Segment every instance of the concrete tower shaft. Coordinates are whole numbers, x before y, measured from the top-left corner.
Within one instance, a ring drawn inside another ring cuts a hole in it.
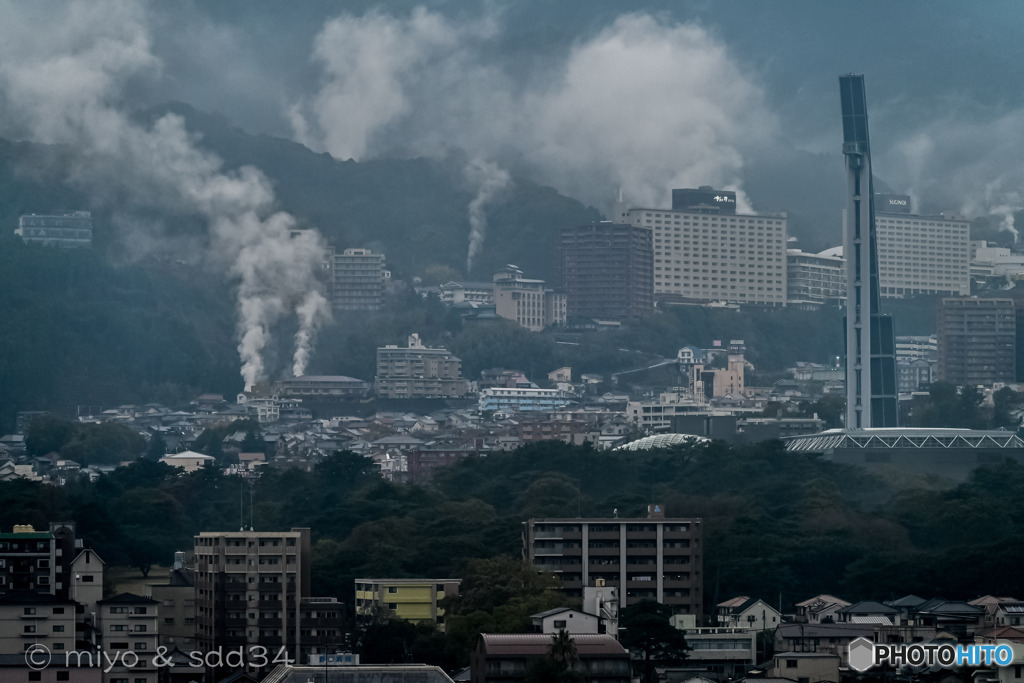
[[[844,253],[847,263],[847,311],[845,323],[847,400],[846,428],[897,427],[897,402],[894,331],[891,317],[881,315],[878,276],[877,242],[865,88],[863,75],[849,74],[840,77],[840,86],[844,140],[843,151],[846,159],[848,199],[844,216]]]

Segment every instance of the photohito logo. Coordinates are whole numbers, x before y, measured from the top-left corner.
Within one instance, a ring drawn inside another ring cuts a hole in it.
[[[34,671],[40,671],[46,668],[51,662],[51,654],[49,650],[45,645],[36,643],[29,646],[25,651],[24,656],[27,666]]]
[[[1007,666],[1013,662],[1013,649],[1008,645],[965,645],[916,643],[912,644],[876,644],[863,636],[851,641],[848,652],[848,660],[851,668],[860,673],[875,666],[891,665],[895,667],[906,666],[931,666],[936,665],[946,668],[957,666]]]

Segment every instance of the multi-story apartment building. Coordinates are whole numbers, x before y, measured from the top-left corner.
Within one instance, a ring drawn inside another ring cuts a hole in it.
[[[494,282],[458,282],[453,281],[438,286],[438,294],[441,302],[446,305],[458,305],[465,304],[488,305],[494,304]]]
[[[510,264],[493,274],[493,297],[496,315],[514,321],[521,326],[533,331],[541,331],[547,326],[564,324],[566,319],[566,301],[564,295],[556,293],[545,287],[545,281],[524,278],[522,269]]]
[[[686,301],[748,303],[784,306],[787,301],[787,217],[785,213],[750,215],[735,214],[735,194],[703,187],[687,200],[674,189],[674,210],[639,208],[617,208],[622,217],[617,219],[652,231],[654,293],[656,297]],[[723,200],[711,206],[704,195]]]
[[[572,597],[582,597],[584,587],[600,584],[618,588],[622,608],[646,599],[654,600],[670,606],[676,614],[695,614],[700,624],[703,606],[702,581],[702,520],[698,518],[666,518],[660,505],[650,505],[647,518],[617,518],[531,519],[525,523],[523,539],[524,555],[540,570],[553,572],[561,578],[564,591]]]
[[[687,390],[678,389],[661,393],[656,400],[640,401],[628,401],[626,408],[626,418],[633,425],[648,433],[669,431],[672,426],[673,419],[678,416],[704,414],[708,413],[710,407],[703,393],[695,395]]]
[[[57,522],[50,525],[49,531],[37,531],[30,525],[15,525],[11,534],[0,534],[0,594],[10,591],[26,590],[69,598],[85,604],[93,603],[102,596],[103,562],[92,550],[85,548],[82,540],[75,537],[75,525],[68,522]]]
[[[377,349],[377,373],[375,383],[376,395],[381,398],[440,398],[461,397],[470,391],[470,382],[461,376],[461,360],[443,348],[431,348],[423,345],[417,333],[409,336],[407,349],[391,345]]]
[[[53,534],[49,532],[36,532],[34,528],[28,525],[16,525],[11,534],[0,534],[0,588],[1,592],[24,590],[54,595],[56,593],[58,557],[57,553],[58,545]]]
[[[369,383],[352,377],[341,376],[305,375],[278,381],[276,385],[278,395],[284,398],[294,398],[316,400],[330,400],[361,399],[368,395],[370,388]]]
[[[517,422],[517,431],[520,443],[530,443],[548,440],[556,440],[575,445],[586,443],[597,445],[600,441],[600,429],[595,425],[584,420],[572,419],[555,419],[547,418],[532,420],[520,418]]]
[[[922,216],[909,213],[909,197],[898,195],[876,195],[876,227],[878,238],[879,288],[881,297],[898,298],[925,294],[943,294],[965,296],[970,294],[970,223],[962,218],[941,216]],[[892,212],[893,208],[901,208],[900,212]]]
[[[458,594],[461,579],[431,579],[427,578],[415,579],[386,579],[356,578],[355,583],[355,593],[356,599],[355,610],[357,615],[371,615],[377,610],[386,610],[392,616],[417,624],[424,623],[436,625],[444,631],[444,609],[439,606],[441,600]]]
[[[194,538],[195,568],[196,636],[199,648],[206,651],[259,645],[274,653],[284,648],[294,659],[305,645],[302,638],[301,600],[310,596],[310,532],[308,528],[296,528],[286,532],[203,532]]]
[[[498,387],[481,390],[478,400],[478,408],[482,411],[523,412],[528,411],[549,411],[564,407],[575,399],[572,395],[557,389],[544,389],[535,386],[531,387],[504,388]]]
[[[565,293],[567,316],[621,320],[645,314],[652,309],[654,288],[653,271],[652,230],[644,227],[636,227],[622,223],[602,222],[562,229],[560,251],[561,290]]]
[[[939,311],[937,336],[938,358],[938,379],[960,386],[991,385],[996,382],[1011,383],[1015,381],[1016,312],[1013,298],[943,298]]]
[[[57,658],[63,660],[64,652],[76,650],[76,605],[73,601],[50,594],[26,590],[16,590],[0,596],[0,654],[8,655],[21,654],[34,645],[41,645]]]
[[[385,255],[374,253],[368,249],[346,249],[340,254],[334,253],[330,258],[330,290],[332,306],[337,310],[356,311],[378,311],[382,306],[389,273],[385,267]]]
[[[73,211],[71,212],[58,212],[47,214],[32,214],[19,216],[19,227],[14,231],[25,243],[68,248],[92,247],[93,225],[91,213],[87,211]]]
[[[310,597],[301,599],[300,614],[302,645],[299,655],[302,662],[309,661],[309,655],[325,656],[338,651],[344,642],[341,628],[343,605],[334,597]]]
[[[845,269],[845,261],[841,254],[841,248],[834,248],[815,254],[806,253],[797,249],[788,249],[787,254],[787,301],[789,305],[815,307],[827,303],[845,300],[847,283]]]
[[[158,627],[159,644],[171,649],[177,648],[183,651],[190,651],[196,649],[196,614],[195,583],[193,570],[184,566],[184,553],[179,552],[175,554],[174,564],[168,575],[166,583],[148,585],[148,596],[159,604],[160,616]]]
[[[116,662],[106,673],[106,681],[128,680],[132,683],[157,683],[160,665],[152,660],[157,653],[158,639],[159,602],[127,592],[99,601],[96,627],[101,639],[100,644],[110,660]]]

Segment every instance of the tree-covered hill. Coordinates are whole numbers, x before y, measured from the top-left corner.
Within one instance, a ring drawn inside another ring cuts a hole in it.
[[[0,358],[0,429],[11,429],[16,410],[47,409],[70,415],[132,402],[160,401],[172,404],[189,400],[203,390],[229,392],[235,389],[239,378],[231,298],[222,280],[189,269],[181,272],[173,266],[110,265],[97,250],[67,251],[23,244],[11,235],[0,237]]]
[[[513,452],[465,460],[438,472],[432,487],[397,485],[379,479],[368,459],[349,453],[336,454],[311,471],[266,469],[255,485],[253,519],[257,530],[310,526],[313,536],[313,581],[316,594],[337,596],[349,604],[355,576],[459,576],[471,560],[520,553],[522,523],[532,517],[552,517],[643,516],[649,502],[662,502],[669,515],[704,519],[703,572],[706,614],[715,602],[742,593],[791,604],[824,591],[850,599],[887,599],[909,593],[967,600],[982,594],[1016,595],[1024,592],[1019,566],[1024,519],[1013,504],[1024,494],[1024,468],[1011,463],[978,470],[968,482],[941,490],[932,483],[905,479],[897,488],[858,469],[829,463],[811,455],[786,453],[778,441],[735,447],[718,444],[643,452],[603,452],[546,441]],[[0,482],[0,529],[22,522],[44,527],[49,520],[76,519],[80,532],[110,564],[142,564],[167,560],[173,551],[190,548],[194,533],[238,528],[239,494],[247,482],[211,469],[183,475],[159,463],[142,460],[91,483],[84,479],[60,488],[27,481]]]

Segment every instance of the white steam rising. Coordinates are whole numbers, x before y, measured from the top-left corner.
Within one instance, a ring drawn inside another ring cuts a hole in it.
[[[485,240],[487,225],[485,206],[494,199],[496,195],[510,185],[511,179],[509,173],[493,163],[480,160],[473,160],[464,167],[464,175],[471,184],[477,188],[476,195],[468,207],[470,230],[466,272],[468,278],[472,270],[474,260],[479,254]]]
[[[916,131],[891,147],[877,167],[885,169],[883,175],[904,180],[918,210],[923,212],[956,211],[969,218],[993,215],[1002,217],[1002,229],[1012,233],[1016,242],[1018,230],[1014,224],[1014,213],[1024,208],[1024,167],[1019,162],[1021,152],[1024,148],[1024,110],[1000,111],[980,110],[967,106],[952,108],[950,113],[931,120],[915,119]]]
[[[69,145],[81,154],[70,172],[73,180],[98,196],[111,193],[118,198],[121,222],[132,207],[201,215],[209,226],[208,245],[214,259],[223,262],[238,282],[238,335],[243,377],[247,387],[266,376],[262,357],[273,327],[300,306],[295,369],[304,370],[316,329],[326,310],[315,275],[325,253],[318,234],[300,230],[293,239],[294,218],[276,210],[270,181],[255,167],[226,171],[220,158],[199,148],[180,117],[168,113],[149,126],[133,121],[119,105],[132,80],[154,76],[161,64],[152,54],[141,7],[132,3],[82,3],[59,6],[59,11],[45,18],[47,39],[39,41],[37,7],[15,4],[4,6],[4,22],[0,28],[0,100],[4,135]],[[139,221],[135,228],[144,230],[148,223]]]
[[[672,188],[707,184],[742,191],[743,150],[769,141],[776,128],[775,117],[767,111],[760,87],[736,63],[721,43],[697,25],[667,23],[642,13],[623,16],[599,33],[571,47],[560,64],[524,75],[495,60],[494,24],[457,22],[419,8],[406,17],[373,13],[361,17],[344,14],[327,22],[316,41],[313,59],[322,66],[323,86],[314,97],[293,107],[290,113],[297,138],[338,158],[362,158],[394,153],[435,155],[454,145],[474,158],[492,160],[505,168],[515,166],[573,196],[596,205],[609,205],[618,186],[635,205],[665,206]]]

